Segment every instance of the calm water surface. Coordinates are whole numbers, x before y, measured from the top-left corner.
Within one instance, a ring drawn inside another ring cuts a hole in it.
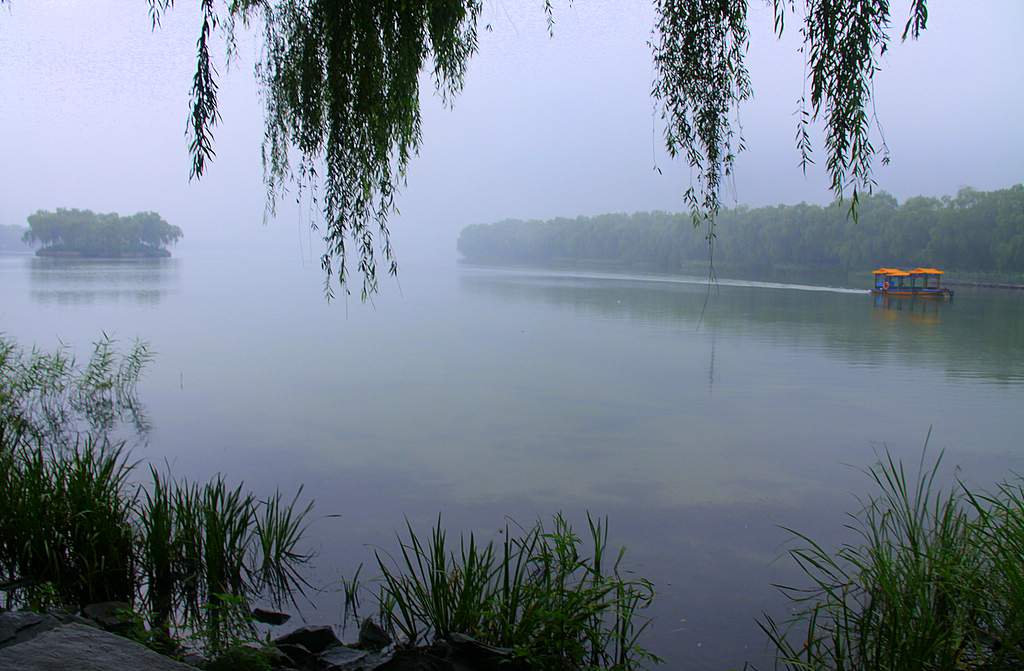
[[[655,580],[659,593],[649,644],[676,667],[722,669],[767,659],[754,617],[785,610],[771,583],[796,580],[779,523],[799,528],[830,542],[840,542],[843,516],[867,484],[855,468],[868,466],[883,444],[909,459],[917,459],[930,426],[931,444],[967,481],[986,484],[1024,468],[1024,292],[959,291],[954,303],[879,302],[862,292],[724,282],[709,295],[698,281],[463,267],[406,268],[373,304],[323,301],[317,264],[242,252],[139,262],[80,262],[0,255],[0,332],[46,348],[62,342],[82,353],[103,330],[122,340],[145,339],[158,354],[139,389],[154,428],[135,456],[170,463],[178,472],[204,478],[220,470],[262,492],[304,484],[322,516],[313,527],[317,582],[326,589],[304,613],[314,621],[339,621],[337,579],[372,559],[370,545],[391,548],[404,516],[424,529],[440,512],[449,527],[491,536],[507,515],[525,521],[561,510],[582,525],[585,510],[610,517],[613,542],[628,546],[627,566]]]

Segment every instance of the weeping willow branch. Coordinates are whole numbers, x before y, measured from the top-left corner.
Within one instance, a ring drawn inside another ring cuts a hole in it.
[[[389,274],[398,272],[387,226],[397,187],[404,182],[410,158],[417,152],[421,141],[420,72],[431,63],[436,90],[448,102],[462,89],[468,58],[476,51],[479,2],[435,0],[419,3],[316,0],[263,4],[266,52],[258,74],[266,96],[266,129],[263,156],[271,207],[291,180],[313,188],[323,211],[325,251],[321,258],[328,295],[333,295],[332,278],[344,289],[349,285],[348,246],[354,245],[364,298],[377,291],[377,251],[381,252]],[[299,155],[298,172],[293,172],[289,163],[293,151]],[[321,183],[322,194],[314,190]]]
[[[201,0],[203,20],[199,37],[197,41],[197,67],[194,75],[191,96],[191,114],[188,127],[189,147],[193,160],[190,177],[198,177],[204,173],[207,162],[214,157],[212,129],[220,119],[217,100],[218,86],[215,78],[216,70],[210,59],[210,35],[218,27],[218,18],[214,11],[213,0]],[[151,10],[151,15],[155,23],[159,15]]]
[[[349,291],[352,256],[365,299],[378,289],[378,261],[393,275],[398,269],[387,226],[398,190],[405,182],[408,165],[421,143],[420,74],[430,68],[437,94],[449,105],[462,89],[468,61],[477,50],[477,26],[483,0],[225,0],[220,16],[213,0],[198,0],[202,16],[188,127],[193,177],[201,177],[214,154],[212,128],[218,123],[216,71],[208,49],[213,32],[224,31],[230,53],[235,43],[234,26],[262,23],[263,54],[255,70],[265,100],[265,129],[262,156],[270,213],[291,185],[308,194],[321,211],[324,252],[321,258],[327,296]],[[749,45],[748,0],[654,0],[657,21],[650,41],[656,70],[651,92],[660,108],[666,148],[672,157],[681,157],[691,167],[691,183],[682,196],[697,224],[706,223],[709,244],[713,242],[722,186],[733,174],[736,158],[746,148],[738,119],[741,105],[754,95],[746,60]],[[851,191],[850,214],[856,219],[859,196],[875,187],[872,169],[877,155],[886,163],[889,155],[874,108],[874,80],[890,42],[892,15],[889,0],[765,0],[774,10],[773,32],[782,37],[789,17],[798,17],[808,90],[800,98],[795,142],[803,171],[814,164],[810,125],[823,123],[825,164],[833,194],[840,199]],[[927,0],[913,0],[900,39],[917,39],[928,23]],[[154,28],[175,0],[148,0]],[[554,20],[552,0],[539,1],[551,31]]]
[[[713,221],[719,210],[722,180],[732,174],[736,155],[746,148],[737,122],[739,106],[753,95],[746,63],[748,40],[746,0],[656,0],[658,19],[653,46],[656,74],[652,93],[661,106],[667,150],[674,157],[681,154],[692,168],[696,182],[683,194],[697,224],[707,219],[709,242],[714,238]],[[783,36],[787,17],[801,11],[804,16],[800,30],[810,97],[800,96],[795,139],[803,172],[813,163],[810,124],[824,122],[826,166],[833,194],[840,199],[851,190],[850,213],[856,220],[860,193],[870,193],[875,185],[872,170],[875,158],[880,152],[883,164],[888,162],[888,152],[874,108],[873,83],[889,45],[890,3],[884,0],[771,0],[776,35]],[[914,0],[901,39],[917,38],[927,25],[927,0]],[[871,139],[875,134],[882,140],[878,145]]]
[[[732,116],[739,103],[750,98],[753,92],[744,58],[749,44],[746,3],[717,0],[657,0],[655,4],[658,19],[655,31],[657,38],[652,44],[656,74],[652,95],[661,105],[661,117],[665,123],[665,144],[671,158],[683,155],[696,174],[697,185],[690,184],[683,197],[693,213],[695,226],[704,218],[708,223],[708,242],[713,243],[713,221],[719,210],[719,194],[723,179],[732,174],[736,155],[745,148],[742,135],[737,132]]]

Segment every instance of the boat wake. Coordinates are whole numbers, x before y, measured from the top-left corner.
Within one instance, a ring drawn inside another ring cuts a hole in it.
[[[536,278],[598,280],[705,286],[751,287],[756,288],[821,292],[847,294],[870,294],[869,290],[827,286],[719,278],[709,282],[708,278],[683,275],[678,276],[642,275],[623,273],[616,273],[518,269],[475,266],[465,266],[477,273],[511,275],[529,278]]]

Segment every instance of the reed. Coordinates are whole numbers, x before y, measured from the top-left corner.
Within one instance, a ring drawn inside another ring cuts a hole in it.
[[[146,614],[151,631],[162,636],[196,636],[206,648],[215,652],[252,633],[249,613],[254,600],[264,597],[276,605],[296,601],[307,585],[301,571],[311,556],[300,549],[313,503],[300,504],[301,490],[288,500],[278,491],[264,501],[219,475],[202,485],[176,480],[150,466],[148,483],[136,481],[126,445],[110,437],[122,418],[142,416],[133,388],[149,355],[142,345],[123,358],[115,353],[108,338],[99,343],[84,368],[62,351],[51,354],[19,351],[10,341],[0,338],[0,502],[0,590],[6,606],[77,609],[93,602],[121,601]]]
[[[170,630],[173,623],[177,629],[199,634],[207,648],[214,652],[225,649],[236,640],[253,636],[249,614],[255,598],[264,597],[279,606],[289,601],[293,604],[308,585],[300,572],[311,556],[300,551],[312,503],[299,506],[300,491],[289,502],[278,492],[263,502],[240,486],[230,487],[221,475],[202,485],[171,481],[152,469],[152,485],[144,492],[141,512],[140,559],[146,579],[143,593],[153,629]]]
[[[178,576],[185,575],[181,568],[180,549],[177,544],[176,531],[176,521],[178,510],[175,506],[173,491],[158,470],[150,466],[151,487],[143,490],[139,508],[141,568],[146,585],[145,599],[150,615],[150,623],[154,629],[169,633],[176,606]]]
[[[130,599],[133,593],[135,560],[132,510],[134,501],[125,491],[126,478],[131,469],[120,446],[104,446],[89,437],[70,451],[53,452],[37,440],[23,440],[24,434],[11,435],[4,427],[0,441],[3,474],[0,480],[0,500],[5,501],[0,517],[0,567],[9,582],[20,581],[20,588],[10,591],[24,594],[33,605],[41,606]]]
[[[141,436],[148,431],[149,424],[136,393],[137,384],[145,367],[153,358],[146,343],[136,341],[123,353],[118,350],[117,342],[106,335],[94,343],[90,358],[83,364],[64,347],[48,352],[35,349],[26,352],[14,341],[0,334],[0,419],[9,426],[42,440],[50,447],[72,447],[87,437],[99,441],[106,440],[123,426]]]
[[[856,538],[832,553],[805,535],[792,532],[801,544],[790,553],[809,580],[805,587],[782,587],[794,604],[795,615],[783,623],[766,616],[759,623],[777,650],[777,666],[794,671],[855,669],[916,670],[1012,669],[1022,664],[1022,625],[1024,621],[1024,584],[1021,580],[1024,545],[1024,496],[1019,485],[1001,484],[994,494],[975,494],[958,481],[944,490],[936,484],[942,455],[929,467],[923,459],[915,475],[887,452],[879,463],[867,471],[877,491],[849,521]]]
[[[590,543],[587,547],[563,516],[556,515],[550,528],[539,522],[528,530],[506,524],[501,544],[479,542],[472,533],[451,544],[439,520],[428,536],[422,539],[408,522],[396,558],[379,552],[375,555],[381,575],[378,603],[383,624],[409,646],[458,633],[467,634],[486,644],[512,648],[518,658],[534,669],[633,669],[657,658],[639,644],[640,635],[648,624],[641,614],[654,596],[651,582],[626,576],[621,569],[622,550],[611,567],[603,565],[607,549],[607,523],[588,516]]]
[[[1007,669],[1024,668],[1024,483],[1018,481],[999,484],[994,493],[974,495],[968,492],[970,503],[979,520],[979,540],[985,549],[986,563],[986,582],[989,597],[978,624],[980,638],[988,652],[990,668]]]
[[[308,553],[302,553],[298,549],[306,532],[313,507],[312,501],[301,505],[302,486],[288,502],[279,491],[260,504],[255,511],[255,536],[257,555],[260,560],[253,570],[255,591],[266,593],[273,602],[279,604],[289,601],[296,606],[295,597],[310,587],[301,570],[311,557]]]

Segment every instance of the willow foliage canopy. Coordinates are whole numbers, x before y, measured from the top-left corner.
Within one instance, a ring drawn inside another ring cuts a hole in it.
[[[262,57],[254,70],[265,100],[264,171],[270,209],[289,184],[309,191],[322,211],[325,248],[322,259],[328,296],[336,286],[348,292],[351,257],[361,278],[363,298],[377,290],[379,261],[393,274],[398,271],[387,228],[395,197],[421,141],[420,73],[430,70],[435,88],[447,104],[460,92],[470,57],[476,52],[483,0],[196,0],[202,8],[189,125],[193,177],[201,177],[214,154],[213,131],[219,121],[217,71],[210,44],[215,33],[222,32],[231,54],[239,24],[262,33]],[[651,92],[660,108],[667,151],[688,162],[696,178],[683,195],[696,223],[713,221],[719,209],[721,183],[731,174],[737,154],[746,148],[735,113],[754,93],[746,62],[749,41],[748,0],[654,0],[656,22],[650,42],[656,70]],[[927,0],[910,0],[909,16],[895,18],[888,0],[765,0],[774,11],[774,30],[780,37],[791,20],[799,23],[808,87],[797,118],[796,145],[804,171],[814,161],[809,126],[823,123],[825,164],[836,197],[851,193],[851,211],[855,215],[859,195],[873,189],[872,166],[876,156],[888,161],[884,140],[876,147],[871,138],[882,136],[872,107],[873,81],[893,37],[916,39],[927,24]],[[176,0],[149,0],[154,27]],[[552,0],[537,1],[554,29]]]

